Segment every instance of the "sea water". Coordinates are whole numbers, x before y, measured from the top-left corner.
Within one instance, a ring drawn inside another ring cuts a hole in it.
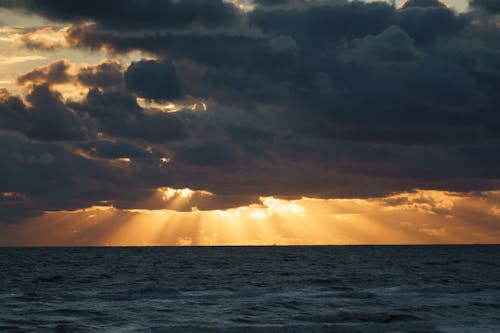
[[[0,332],[353,332],[492,333],[500,333],[500,246],[334,246],[330,247],[203,247],[109,248],[0,248]]]

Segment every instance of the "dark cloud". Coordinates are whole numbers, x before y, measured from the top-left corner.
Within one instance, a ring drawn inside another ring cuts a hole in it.
[[[33,106],[28,111],[27,115],[32,125],[27,131],[27,135],[42,140],[80,140],[84,138],[84,129],[82,124],[74,112],[66,106],[62,100],[60,95],[56,92],[51,91],[47,85],[35,86],[31,93],[26,96],[27,100]]]
[[[80,69],[77,75],[77,80],[83,85],[89,87],[108,89],[117,88],[123,86],[123,69],[119,62],[107,61],[100,64],[93,66],[87,66]]]
[[[109,90],[118,89],[123,89],[124,84],[123,75],[124,70],[119,62],[108,61],[95,65],[90,65],[79,68],[76,73],[72,73],[72,66],[66,59],[57,60],[46,66],[38,67],[27,73],[17,76],[18,83],[22,85],[37,85],[46,84],[50,85],[67,83],[78,84],[88,87],[95,88],[101,88]]]
[[[64,60],[60,60],[50,64],[49,66],[36,68],[30,72],[19,76],[17,79],[19,84],[32,83],[44,83],[48,82],[53,83],[65,83],[70,81],[71,77],[68,71],[71,66],[68,61]]]
[[[237,67],[250,62],[255,52],[268,43],[261,36],[245,35],[234,35],[223,32],[204,33],[190,32],[185,33],[179,32],[159,32],[127,35],[108,30],[102,30],[99,26],[75,25],[69,29],[67,36],[68,42],[75,47],[87,47],[93,49],[106,49],[115,53],[124,53],[135,50],[143,51],[156,54],[160,56],[167,56],[171,59],[190,59],[199,63],[216,66]]]
[[[92,141],[86,142],[80,145],[81,148],[90,155],[95,157],[107,159],[124,159],[128,158],[132,160],[140,160],[153,159],[159,161],[162,156],[157,150],[151,149],[149,150],[134,144],[124,141],[117,141],[101,140],[99,141]]]
[[[240,126],[228,126],[226,129],[231,136],[232,141],[239,142],[251,142],[249,143],[261,142],[272,143],[274,140],[273,134],[264,130],[254,128],[246,126]]]
[[[157,99],[172,100],[181,96],[180,85],[174,65],[169,61],[142,60],[142,61],[132,63],[126,71],[124,78],[128,89],[142,97],[149,99]]]
[[[24,195],[7,204],[6,211],[15,211],[21,197],[36,212],[47,207],[54,209],[91,206],[105,200],[123,208],[164,208],[168,206],[157,187],[188,188],[213,192],[209,197],[201,191],[178,209],[229,207],[257,201],[258,196],[275,195],[289,197],[374,197],[417,188],[462,191],[497,189],[499,184],[500,110],[500,46],[495,18],[487,12],[459,14],[441,6],[410,6],[400,11],[384,2],[318,1],[256,1],[253,12],[236,12],[233,6],[216,1],[150,2],[148,8],[138,1],[119,3],[117,12],[109,12],[110,2],[69,5],[61,2],[20,2],[14,5],[57,20],[93,20],[93,24],[77,22],[68,30],[68,43],[74,47],[103,50],[116,54],[137,50],[158,60],[137,60],[127,68],[115,61],[70,70],[68,62],[60,61],[20,76],[18,81],[31,89],[24,99],[2,92],[0,103],[0,126],[17,151],[31,151],[12,166],[5,166],[4,177],[20,177],[23,172],[33,172],[29,163],[45,163],[40,170],[43,180],[32,186],[4,186],[6,191]],[[81,100],[65,101],[54,89],[55,85],[72,81],[90,89]],[[177,113],[138,105],[137,97],[177,103]],[[54,192],[43,197],[35,188],[48,188],[53,182]],[[191,14],[209,8],[207,12],[174,18],[182,7]],[[477,1],[473,4],[488,9],[485,2]],[[164,22],[156,17],[156,12],[165,14]],[[222,8],[219,14],[209,12],[218,6]]]
[[[91,89],[88,94],[87,98],[81,103],[74,103],[73,106],[83,117],[89,117],[96,120],[98,129],[103,132],[118,136],[147,140],[153,142],[162,142],[172,140],[178,140],[184,138],[186,129],[179,116],[174,113],[158,113],[148,114],[144,113],[134,97],[117,92],[101,92],[96,89]]]
[[[401,5],[401,9],[405,9],[419,7],[446,7],[446,4],[439,0],[407,0]]]
[[[30,103],[30,106],[26,106],[21,99],[4,92],[2,99],[0,120],[1,129],[5,131],[13,130],[18,131],[34,139],[53,141],[71,141],[84,139],[86,130],[85,125],[72,109],[67,106],[59,93],[51,90],[48,85],[44,84],[35,86],[26,96],[26,100]]]
[[[230,144],[218,142],[210,142],[199,146],[191,147],[190,146],[178,148],[176,157],[181,161],[188,164],[200,166],[209,166],[216,167],[234,163],[238,160],[235,151]]]
[[[0,139],[3,148],[0,152],[0,156],[3,162],[0,167],[0,178],[2,186],[2,193],[17,193],[15,200],[0,200],[0,208],[5,214],[0,219],[3,222],[35,214],[41,211],[54,210],[70,210],[95,205],[110,204],[122,201],[146,200],[151,194],[154,181],[160,183],[162,169],[158,168],[154,169],[147,165],[142,168],[133,168],[126,163],[97,159],[89,159],[66,147],[53,143],[39,143],[8,135],[1,134]],[[11,207],[23,207],[22,212]]]
[[[253,3],[260,6],[278,6],[289,5],[297,2],[298,3],[303,3],[303,1],[299,0],[298,1],[290,0],[254,0]]]
[[[391,26],[378,35],[369,35],[361,39],[356,39],[352,41],[349,49],[341,58],[348,61],[353,61],[361,63],[367,63],[393,65],[404,63],[417,61],[421,55],[415,45],[415,41],[403,30],[398,26]]]
[[[471,0],[469,4],[473,7],[481,8],[492,13],[500,13],[500,4],[498,1],[494,0]]]
[[[0,6],[4,8],[19,9],[37,14],[51,19],[71,22],[76,21],[92,20],[100,23],[104,26],[129,30],[146,29],[176,28],[196,24],[210,27],[230,24],[238,15],[237,9],[232,5],[219,0],[208,1],[192,0],[177,1],[173,0],[130,0],[126,4],[119,0],[100,1],[96,0],[69,2],[62,0],[48,0],[41,3],[36,0],[24,0],[20,1],[0,0]]]
[[[284,10],[279,8],[263,8],[259,7],[249,15],[251,24],[260,28],[265,32],[282,35],[290,35],[302,45],[310,47],[324,47],[329,43],[345,39],[359,38],[371,33],[379,33],[395,22],[394,9],[390,6],[381,2],[367,4],[360,2],[334,1],[331,5],[321,2],[317,5],[313,4],[293,7]]]
[[[396,23],[411,36],[418,43],[428,43],[434,41],[439,38],[456,35],[464,29],[468,25],[468,20],[465,16],[459,15],[448,9],[443,7],[410,7],[396,12]]]

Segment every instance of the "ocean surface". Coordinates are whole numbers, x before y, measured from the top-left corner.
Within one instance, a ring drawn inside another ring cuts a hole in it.
[[[331,247],[267,247],[139,248],[72,248],[22,249],[0,248],[0,332],[349,332],[426,333],[441,332],[458,333],[463,332],[500,333],[500,246],[335,246]]]

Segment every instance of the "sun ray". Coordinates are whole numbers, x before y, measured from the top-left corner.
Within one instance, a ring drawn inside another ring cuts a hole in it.
[[[159,245],[273,245],[334,244],[399,244],[497,242],[500,238],[500,196],[499,192],[486,192],[479,195],[436,191],[418,191],[371,199],[322,199],[306,198],[288,200],[269,197],[261,198],[261,203],[222,210],[208,210],[186,209],[194,196],[207,200],[213,199],[208,192],[202,194],[189,189],[165,189],[153,191],[151,197],[140,204],[145,207],[157,207],[161,209],[120,209],[109,206],[95,207],[71,211],[47,212],[23,223],[3,224],[0,243],[4,245],[57,246],[77,245],[118,246]],[[2,194],[4,200],[16,199],[21,194],[6,192]],[[174,208],[184,208],[180,212]]]

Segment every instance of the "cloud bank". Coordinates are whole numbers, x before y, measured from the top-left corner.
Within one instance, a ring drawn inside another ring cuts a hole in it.
[[[0,201],[2,220],[9,222],[46,211],[68,210],[108,204],[127,209],[163,209],[167,203],[157,197],[157,188],[188,188],[212,193],[212,199],[177,209],[218,209],[254,203],[262,196],[329,198],[373,198],[416,189],[469,192],[499,189],[500,107],[500,51],[499,8],[494,1],[473,0],[470,11],[462,14],[440,6],[410,6],[399,10],[384,2],[316,1],[255,1],[250,11],[222,1],[73,1],[1,1],[0,7],[38,15],[59,24],[69,24],[58,47],[107,53],[111,57],[140,51],[144,59],[127,64],[112,60],[93,65],[73,64],[63,59],[18,75],[17,82],[26,92],[20,97],[4,89],[0,94],[1,193],[13,193]],[[81,98],[66,98],[63,92],[69,88],[81,92]],[[28,41],[37,30],[29,30],[23,40]],[[27,43],[26,47],[37,49],[37,43]],[[46,43],[38,47],[51,50]]]

